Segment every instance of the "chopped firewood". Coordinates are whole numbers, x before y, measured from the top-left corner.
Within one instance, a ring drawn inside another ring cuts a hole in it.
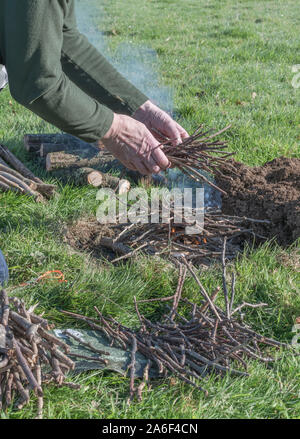
[[[165,183],[164,177],[158,175],[148,176],[142,176],[139,172],[127,169],[111,154],[108,152],[100,142],[89,144],[73,136],[66,134],[26,134],[24,137],[24,145],[26,150],[33,153],[39,152],[43,159],[53,152],[63,153],[59,156],[54,157],[55,164],[53,166],[58,173],[60,178],[63,171],[67,171],[68,167],[64,155],[72,153],[78,155],[75,166],[73,160],[69,159],[71,168],[86,167],[103,172],[109,172],[113,169],[122,172],[121,180],[126,177],[131,179],[136,183],[141,183],[147,185],[160,185]],[[55,177],[56,173],[50,164],[48,164],[49,170]],[[52,160],[49,156],[48,162]],[[87,160],[90,157],[92,161]],[[62,162],[60,165],[60,158]]]
[[[59,169],[76,168],[89,167],[96,168],[100,166],[105,166],[106,162],[112,163],[112,158],[111,154],[101,151],[79,150],[75,150],[70,152],[61,151],[57,152],[49,153],[46,158],[46,171],[53,171]]]
[[[60,179],[63,183],[69,183],[80,186],[83,185],[90,185],[98,188],[103,187],[107,187],[111,188],[115,190],[119,193],[127,193],[131,186],[129,181],[124,179],[120,179],[109,174],[90,168],[83,167],[81,168],[71,168],[61,169],[53,172],[52,175],[56,178]]]
[[[7,409],[12,403],[15,397],[17,409],[22,409],[30,400],[30,390],[34,391],[38,398],[38,407],[37,418],[42,418],[43,400],[43,384],[53,382],[59,386],[72,384],[65,382],[67,370],[74,369],[75,364],[67,355],[69,348],[65,343],[44,329],[52,327],[46,320],[35,314],[30,309],[26,309],[24,302],[17,298],[8,297],[7,292],[3,289],[0,293],[0,409]],[[47,365],[47,376],[42,373],[42,365]],[[61,352],[59,348],[63,348],[66,353]]]
[[[34,182],[42,184],[43,182],[32,173],[20,160],[16,158],[12,152],[5,146],[2,144],[0,144],[0,156],[6,163],[17,171],[22,175],[27,178],[34,181]]]
[[[232,316],[242,306],[233,307],[235,282],[231,282],[231,289],[223,281],[223,290],[225,301],[225,310],[216,304],[217,293],[221,290],[220,286],[214,287],[211,294],[205,289],[195,271],[185,258],[181,258],[177,263],[179,267],[179,275],[177,289],[173,296],[138,301],[134,300],[134,305],[140,324],[139,329],[134,330],[120,323],[111,317],[106,317],[96,308],[100,324],[95,323],[96,319],[65,311],[63,313],[85,322],[92,326],[94,330],[106,333],[107,339],[117,342],[122,341],[126,350],[131,351],[130,376],[130,395],[127,402],[130,403],[136,394],[139,402],[142,398],[142,392],[149,378],[149,368],[156,365],[162,377],[168,372],[176,376],[181,380],[206,393],[205,384],[205,374],[212,372],[221,375],[228,374],[239,377],[245,377],[249,375],[247,368],[247,359],[254,359],[267,364],[276,361],[269,352],[263,353],[261,347],[267,347],[275,349],[286,348],[291,348],[291,345],[279,342],[260,334],[253,330],[240,319]],[[153,322],[146,318],[139,309],[138,305],[151,300],[161,301],[162,311],[166,308],[165,313],[159,321]],[[203,299],[202,303],[193,303],[182,297],[182,293],[187,271],[193,276],[199,288],[199,294]],[[137,351],[149,360],[144,370],[143,379],[140,385],[135,386],[135,359]],[[253,304],[242,304],[254,308],[267,306],[263,303]],[[226,275],[226,265],[222,264],[223,280]],[[173,306],[169,307],[165,305],[166,301],[173,301]],[[185,317],[188,305],[191,309],[189,317]]]
[[[42,157],[46,157],[49,153],[60,152],[62,151],[67,152],[72,152],[78,150],[78,146],[80,146],[76,143],[42,143],[39,150],[41,158]],[[91,152],[97,152],[96,148],[89,144],[84,144],[83,142],[83,144],[80,148],[81,151],[86,150],[91,150]]]
[[[77,149],[82,149],[80,148],[85,147],[90,144],[88,144],[75,137],[68,134],[26,134],[24,137],[24,145],[25,149],[29,152],[39,152],[42,144],[51,144],[56,145],[54,144],[63,145],[61,144],[73,146],[73,148],[77,147]]]
[[[4,146],[0,144],[0,189],[6,192],[11,190],[34,198],[38,202],[44,201],[44,197],[48,199],[55,194],[56,185],[46,184],[36,177],[35,177],[33,173]]]
[[[31,189],[36,192],[38,192],[47,198],[49,198],[55,194],[56,186],[51,184],[39,183],[36,182],[24,177],[18,172],[9,167],[3,162],[4,163],[0,163],[0,174],[4,176],[5,178],[5,173],[10,174],[10,178],[14,177],[27,185]]]

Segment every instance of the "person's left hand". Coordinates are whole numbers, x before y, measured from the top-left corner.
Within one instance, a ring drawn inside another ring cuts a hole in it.
[[[134,113],[132,117],[140,122],[142,122],[160,142],[164,142],[166,138],[171,140],[173,145],[176,146],[182,143],[183,140],[189,137],[189,134],[176,122],[165,112],[158,107],[149,100],[148,100]],[[160,132],[165,138],[159,135]]]

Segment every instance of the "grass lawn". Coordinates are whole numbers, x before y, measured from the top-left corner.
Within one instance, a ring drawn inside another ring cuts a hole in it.
[[[299,16],[296,12],[298,0],[127,0],[102,0],[104,13],[99,20],[99,27],[107,37],[112,51],[122,42],[144,45],[157,51],[159,63],[151,68],[158,69],[162,84],[174,89],[174,111],[178,120],[190,131],[200,123],[220,128],[231,122],[233,127],[226,135],[231,149],[237,152],[237,159],[251,165],[261,164],[278,156],[300,157],[300,90],[292,87],[292,66],[299,63]],[[10,287],[36,277],[47,270],[58,269],[63,271],[69,283],[61,284],[49,282],[28,287],[19,292],[29,304],[39,300],[39,308],[60,327],[72,324],[57,311],[63,309],[93,315],[93,305],[97,306],[126,324],[134,326],[137,322],[133,306],[133,297],[146,298],[170,295],[176,284],[176,273],[165,264],[145,258],[115,267],[93,262],[89,257],[72,252],[64,245],[60,233],[65,223],[84,215],[95,213],[97,206],[95,189],[60,186],[60,196],[45,205],[38,205],[24,197],[13,194],[0,194],[0,246],[10,266]],[[90,372],[76,377],[76,381],[82,384],[81,390],[73,392],[69,389],[45,388],[45,417],[56,418],[300,418],[300,358],[286,354],[270,369],[252,360],[249,367],[250,378],[210,377],[207,384],[208,397],[184,384],[169,379],[152,382],[142,402],[126,406],[130,380],[109,373]],[[262,333],[290,343],[294,318],[300,315],[300,259],[299,246],[296,242],[290,249],[283,249],[269,244],[243,255],[228,268],[238,273],[237,301],[262,302],[270,304],[266,310],[249,310],[247,320]],[[54,132],[53,128],[14,102],[6,90],[0,96],[0,139],[41,177],[51,182],[22,149],[22,138],[25,133]],[[200,274],[203,284],[210,290],[221,282],[220,266],[216,265]],[[30,418],[35,416],[35,404],[31,403],[21,412],[9,410],[2,418]],[[200,300],[194,280],[188,278],[183,295],[193,300]],[[148,305],[143,310],[147,316],[155,318],[156,308]],[[108,302],[109,297],[124,308]]]

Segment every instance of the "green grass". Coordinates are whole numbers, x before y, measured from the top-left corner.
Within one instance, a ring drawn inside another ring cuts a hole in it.
[[[292,65],[299,63],[298,47],[299,19],[296,13],[297,0],[274,1],[192,0],[130,0],[125,3],[120,0],[104,0],[106,13],[99,25],[100,30],[110,35],[109,42],[112,51],[122,42],[131,42],[155,49],[159,56],[159,66],[153,64],[152,69],[158,69],[162,84],[171,86],[174,90],[176,118],[190,131],[200,123],[221,128],[230,122],[234,126],[227,135],[231,148],[237,152],[237,159],[252,165],[261,164],[280,155],[299,157],[300,114],[299,109],[300,91],[292,88]],[[62,269],[68,282],[64,284],[48,282],[15,291],[30,303],[40,301],[39,309],[60,326],[74,324],[59,313],[61,308],[93,315],[94,304],[131,327],[137,324],[133,306],[133,296],[144,298],[171,294],[176,284],[176,273],[164,263],[143,258],[117,267],[93,261],[87,256],[70,251],[61,237],[64,224],[83,215],[94,214],[97,206],[95,189],[74,187],[60,187],[60,196],[43,205],[38,205],[26,198],[12,194],[0,195],[0,246],[7,258],[10,268],[10,288],[52,269]],[[294,418],[300,418],[300,358],[286,354],[270,369],[254,361],[250,363],[249,378],[209,377],[206,387],[209,392],[208,397],[181,383],[167,379],[153,382],[142,403],[135,402],[129,409],[126,405],[129,386],[128,379],[109,373],[92,372],[75,377],[82,386],[80,391],[72,392],[68,389],[47,387],[45,393],[45,417],[54,418]],[[268,302],[267,310],[249,310],[246,320],[264,334],[289,342],[293,335],[291,331],[295,317],[300,316],[300,300],[299,247],[296,243],[289,250],[268,244],[244,254],[228,268],[238,273],[237,301]],[[55,130],[11,100],[6,90],[0,96],[0,138],[41,177],[50,180],[21,147],[23,134],[30,132],[47,132]],[[204,285],[210,290],[221,281],[220,267],[216,265],[200,274]],[[31,418],[35,416],[35,406],[33,402],[21,412],[10,410],[2,417],[13,418]],[[184,296],[194,300],[200,300],[194,280],[188,279],[184,288]],[[156,306],[144,305],[143,312],[154,319],[159,311]]]

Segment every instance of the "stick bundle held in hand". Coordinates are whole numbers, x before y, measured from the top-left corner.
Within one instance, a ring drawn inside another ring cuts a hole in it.
[[[163,144],[163,151],[173,166],[177,167],[185,174],[194,180],[199,182],[203,181],[210,185],[222,193],[226,194],[223,190],[215,185],[199,171],[203,170],[213,175],[218,172],[218,166],[235,153],[231,152],[226,152],[227,143],[215,140],[214,139],[226,131],[231,127],[230,125],[219,131],[211,134],[211,130],[207,131],[203,131],[203,125],[201,125],[191,136],[183,141],[181,145],[175,147],[168,142]]]
[[[226,276],[225,253],[226,241],[225,239],[222,254],[223,278],[223,291],[225,302],[225,310],[215,304],[216,300],[221,289],[218,285],[210,295],[206,290],[191,265],[183,257],[179,265],[179,275],[177,288],[173,296],[138,301],[134,298],[135,309],[140,323],[140,329],[135,331],[119,323],[111,317],[106,317],[95,307],[99,319],[82,316],[74,313],[62,311],[66,314],[85,322],[96,331],[103,332],[112,343],[131,351],[130,376],[130,392],[129,403],[136,394],[139,400],[149,378],[149,370],[150,366],[156,366],[163,377],[168,373],[174,374],[181,380],[207,393],[207,391],[198,384],[202,381],[205,385],[205,376],[207,372],[214,372],[218,374],[230,373],[235,376],[243,377],[248,375],[247,368],[247,359],[255,359],[264,363],[274,362],[273,358],[262,352],[261,347],[266,346],[277,348],[290,346],[260,335],[243,322],[242,309],[246,307],[258,308],[267,305],[263,303],[251,304],[245,302],[238,306],[234,307],[235,284],[235,276],[233,275],[230,289],[226,283]],[[170,302],[171,306],[167,306],[167,311],[160,321],[152,322],[143,315],[139,309],[140,304],[157,301],[163,304]],[[183,286],[188,272],[192,275],[198,285],[200,295],[203,299],[201,304],[193,303],[182,297]],[[135,387],[135,382],[136,352],[143,354],[148,360],[144,373],[144,378],[139,385]],[[190,314],[187,318],[182,315],[182,308],[190,308]]]
[[[43,406],[43,395],[42,384],[53,383],[59,386],[65,385],[74,388],[80,387],[73,383],[65,382],[65,376],[68,371],[74,369],[75,363],[68,357],[69,349],[64,342],[48,332],[52,328],[45,319],[34,313],[35,305],[27,310],[23,302],[16,298],[8,298],[6,291],[2,290],[0,294],[0,411],[9,407],[15,401],[17,409],[22,409],[30,400],[30,391],[33,391],[38,398],[38,405],[37,418],[42,418]],[[43,365],[48,369],[46,374],[42,369]]]

